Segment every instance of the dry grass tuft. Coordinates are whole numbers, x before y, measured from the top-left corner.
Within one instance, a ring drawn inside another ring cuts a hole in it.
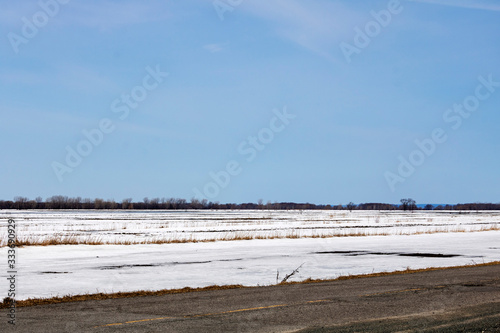
[[[385,236],[398,235],[403,236],[427,234],[448,233],[482,232],[491,231],[499,231],[500,227],[496,224],[488,226],[484,226],[479,229],[468,230],[461,227],[451,228],[436,228],[425,230],[421,230],[388,232],[386,231],[374,232],[363,230],[335,233],[330,233],[307,235],[301,235],[299,231],[293,230],[286,234],[269,234],[265,235],[253,234],[250,232],[235,232],[212,238],[204,239],[197,239],[193,236],[177,239],[173,238],[163,238],[159,237],[140,240],[110,240],[104,241],[100,236],[90,236],[84,237],[76,235],[54,235],[49,237],[37,236],[18,237],[16,243],[16,247],[33,246],[72,245],[130,245],[153,244],[206,243],[207,242],[230,241],[253,240],[289,239],[312,238],[358,237],[379,236]],[[0,247],[8,246],[6,242],[0,243]]]
[[[479,230],[482,231],[499,231],[500,229],[500,227],[496,224],[492,226],[487,227],[489,226],[484,226]]]
[[[102,245],[105,243],[98,237],[94,237],[80,238],[73,235],[63,236],[55,235],[50,237],[42,239],[31,236],[27,237],[18,237],[16,240],[16,247],[33,246],[40,246],[63,245],[77,245],[81,244],[88,245]]]

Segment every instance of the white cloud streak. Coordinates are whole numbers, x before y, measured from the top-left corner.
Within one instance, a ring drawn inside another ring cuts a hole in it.
[[[461,0],[408,0],[414,2],[425,3],[429,4],[449,6],[456,7],[472,9],[492,11],[500,11],[500,3],[497,1],[483,1]]]
[[[170,15],[165,6],[155,1],[151,2],[135,2],[126,1],[120,2],[106,1],[100,2],[82,2],[74,3],[71,14],[68,17],[68,23],[75,24],[105,30],[116,28],[129,25],[165,19]]]
[[[359,22],[363,20],[362,15],[350,9],[339,2],[326,1],[322,0],[306,2],[295,0],[277,0],[273,1],[265,0],[253,0],[246,2],[241,6],[242,10],[246,10],[250,14],[259,17],[268,21],[275,25],[275,32],[282,37],[287,39],[311,51],[335,62],[339,61],[331,55],[331,50],[338,48],[338,43],[352,34],[353,22]]]
[[[119,1],[101,0],[103,1],[71,1],[66,5],[60,5],[57,15],[51,19],[51,25],[72,26],[82,26],[88,28],[98,29],[105,31],[130,25],[167,19],[171,17],[168,3],[152,0],[147,2],[131,1],[124,0]],[[36,13],[42,10],[37,2],[33,2],[25,3],[21,1],[9,3],[0,13],[0,26],[5,26],[11,28],[15,28],[20,27],[23,23],[21,19],[25,17],[29,19]]]
[[[221,51],[224,50],[227,44],[228,43],[216,43],[212,44],[207,44],[203,46],[204,49],[212,53],[216,53]]]

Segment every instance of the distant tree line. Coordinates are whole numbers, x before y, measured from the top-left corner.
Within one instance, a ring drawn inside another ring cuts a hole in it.
[[[90,210],[99,209],[113,210],[118,209],[157,210],[215,209],[228,210],[350,210],[402,210],[406,211],[423,210],[500,210],[500,203],[496,204],[490,203],[473,203],[449,205],[441,205],[435,206],[429,204],[422,208],[417,206],[415,200],[411,199],[401,199],[401,204],[397,205],[384,203],[368,203],[354,204],[352,201],[345,205],[319,205],[308,203],[280,202],[270,202],[264,203],[261,199],[256,203],[221,203],[204,200],[199,200],[194,198],[189,201],[185,199],[175,198],[145,198],[141,201],[134,201],[130,198],[126,198],[118,202],[113,199],[69,197],[67,196],[57,195],[44,199],[38,197],[34,199],[30,199],[26,197],[17,196],[12,200],[0,200],[0,209],[17,209],[21,210],[38,209],[86,209]]]

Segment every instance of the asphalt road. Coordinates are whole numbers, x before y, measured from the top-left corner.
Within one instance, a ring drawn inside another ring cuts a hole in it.
[[[17,308],[17,322],[15,330],[7,324],[6,311],[2,310],[1,332],[125,332],[332,332],[500,332],[500,265],[431,271],[419,273],[306,284],[196,292],[191,293],[68,303],[21,308]]]

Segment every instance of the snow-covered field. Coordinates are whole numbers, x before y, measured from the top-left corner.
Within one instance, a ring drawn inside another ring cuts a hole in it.
[[[185,243],[120,245],[75,245],[29,246],[17,248],[17,299],[89,293],[198,287],[219,284],[267,285],[276,283],[277,270],[281,279],[303,263],[301,270],[289,280],[296,281],[311,278],[333,278],[343,275],[432,267],[462,265],[500,260],[500,212],[429,212],[325,211],[0,211],[0,235],[2,242],[0,253],[0,300],[7,295],[7,217],[16,220],[17,237],[40,241],[46,238],[70,236],[81,240],[98,239],[104,244],[148,242],[152,240],[171,241],[189,241]],[[256,236],[270,239],[219,241],[194,243],[193,240],[217,240]]]
[[[500,227],[500,212],[461,212],[421,212],[407,213],[396,211],[377,212],[373,211],[257,211],[55,211],[0,211],[0,218],[3,222],[0,226],[0,246],[5,245],[7,240],[6,217],[12,217],[17,223],[17,240],[28,240],[35,243],[40,243],[47,239],[56,238],[69,238],[83,242],[89,241],[105,244],[123,244],[148,242],[157,243],[174,241],[227,240],[242,238],[290,238],[311,237],[389,235],[407,235],[424,233],[476,231]]]

